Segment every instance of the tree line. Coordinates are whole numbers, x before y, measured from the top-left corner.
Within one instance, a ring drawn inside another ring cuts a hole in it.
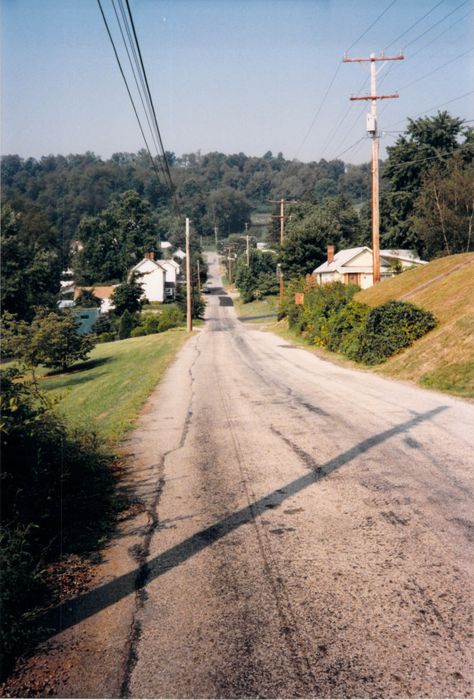
[[[309,272],[325,259],[327,242],[339,248],[371,244],[370,164],[350,165],[339,160],[304,163],[267,152],[261,157],[216,153],[167,154],[177,192],[173,193],[160,183],[150,166],[148,154],[143,151],[136,154],[118,153],[105,161],[92,153],[24,159],[12,154],[1,159],[2,197],[3,308],[25,319],[34,305],[52,307],[59,291],[60,271],[71,263],[71,241],[80,239],[84,248],[72,261],[78,281],[85,284],[120,282],[147,249],[160,254],[159,240],[169,240],[176,246],[184,244],[184,230],[173,204],[175,194],[198,236],[213,236],[216,227],[220,238],[242,233],[253,212],[272,212],[271,200],[283,198],[299,201],[287,208],[286,239],[280,251],[277,219],[268,227],[267,240],[288,278]],[[387,150],[387,159],[381,163],[381,248],[413,248],[424,258],[473,250],[473,174],[474,131],[460,119],[440,111],[436,116],[410,120],[406,129]]]

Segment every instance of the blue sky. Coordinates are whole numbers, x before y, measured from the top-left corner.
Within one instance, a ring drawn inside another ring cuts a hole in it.
[[[165,147],[179,154],[194,151],[244,152],[250,155],[262,155],[269,150],[305,161],[341,156],[344,161],[357,163],[370,160],[370,142],[364,137],[366,103],[350,103],[350,95],[367,94],[369,64],[341,64],[346,49],[352,57],[385,51],[388,56],[404,50],[405,60],[386,64],[379,74],[380,93],[400,92],[400,99],[380,102],[380,129],[389,132],[381,140],[382,152],[405,126],[407,117],[436,113],[438,106],[466,119],[474,119],[474,91],[473,12],[470,0],[263,0],[130,0]],[[136,151],[144,145],[95,0],[2,0],[2,152],[37,157],[51,153],[77,153],[91,150],[105,158],[118,151]],[[110,0],[101,0],[118,44],[120,40]],[[324,100],[331,79],[335,81]]]

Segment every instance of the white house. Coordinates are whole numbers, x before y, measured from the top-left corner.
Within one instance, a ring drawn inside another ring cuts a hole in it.
[[[339,281],[348,284],[356,284],[363,289],[373,286],[373,271],[372,250],[366,246],[343,250],[335,253],[334,246],[328,245],[327,250],[328,259],[311,273],[316,277],[319,284]],[[394,262],[398,262],[402,270],[414,266],[425,265],[426,261],[420,260],[418,256],[407,250],[382,250],[380,254],[380,265],[381,279],[390,277],[394,274],[393,269]]]
[[[154,252],[145,253],[145,256],[138,264],[134,266],[130,272],[130,278],[135,272],[139,282],[143,288],[144,295],[148,301],[152,302],[154,301],[162,303],[167,298],[174,297],[174,290],[176,282],[176,269],[175,265],[180,266],[178,264],[168,260],[164,261],[154,259]]]

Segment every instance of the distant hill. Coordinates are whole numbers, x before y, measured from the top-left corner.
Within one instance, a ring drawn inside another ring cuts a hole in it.
[[[408,301],[433,312],[439,321],[439,326],[411,347],[389,360],[381,367],[380,371],[398,378],[413,380],[424,386],[446,391],[462,396],[474,398],[474,254],[468,253],[440,258],[421,268],[412,269],[357,294],[356,299],[371,306],[376,306],[390,299],[395,299]]]

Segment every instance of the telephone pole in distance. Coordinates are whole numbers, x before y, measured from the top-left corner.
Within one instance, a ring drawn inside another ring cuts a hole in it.
[[[371,101],[371,111],[367,116],[367,132],[371,135],[372,141],[372,228],[373,284],[380,282],[380,245],[379,240],[380,226],[379,203],[379,138],[377,126],[377,100],[398,98],[399,94],[383,95],[377,95],[376,80],[377,73],[376,68],[376,62],[383,62],[404,59],[403,53],[397,56],[388,57],[383,55],[378,57],[373,53],[367,58],[354,58],[344,57],[343,62],[370,62],[371,88],[369,96],[351,97],[350,101],[358,101],[362,100]]]
[[[192,284],[191,271],[190,248],[190,221],[187,216],[185,222],[186,262],[186,279],[187,301],[187,312],[186,316],[187,322],[187,332],[192,332]]]
[[[285,238],[285,219],[286,217],[284,212],[285,204],[296,204],[296,201],[288,201],[283,198],[279,200],[270,200],[271,203],[275,203],[280,205],[280,214],[272,216],[272,218],[277,218],[280,222],[280,246],[282,246]],[[284,282],[283,271],[281,265],[279,265],[280,296],[280,305],[283,301],[284,293]]]

